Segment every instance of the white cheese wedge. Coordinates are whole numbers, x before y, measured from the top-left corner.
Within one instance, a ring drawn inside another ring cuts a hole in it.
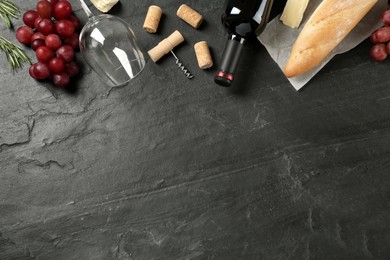
[[[91,3],[100,11],[104,13],[108,12],[119,0],[91,0]]]
[[[309,0],[288,0],[285,7],[280,19],[283,23],[284,24],[292,28],[298,28],[300,25],[303,18],[303,16],[309,2]]]

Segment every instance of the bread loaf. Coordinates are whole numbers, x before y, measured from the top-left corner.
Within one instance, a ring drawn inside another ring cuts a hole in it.
[[[285,67],[284,72],[287,77],[295,77],[308,71],[318,65],[348,34],[371,9],[378,0],[323,0],[322,2],[313,13],[304,27],[293,45],[289,59]]]

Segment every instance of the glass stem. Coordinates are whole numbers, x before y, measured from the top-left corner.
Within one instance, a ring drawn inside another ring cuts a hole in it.
[[[87,5],[84,1],[85,0],[79,0],[80,3],[82,8],[87,16],[89,18],[93,16],[92,12],[90,10]]]

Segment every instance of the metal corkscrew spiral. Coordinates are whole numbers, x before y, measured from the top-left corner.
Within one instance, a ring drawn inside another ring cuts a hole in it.
[[[175,59],[176,64],[188,79],[191,79],[195,77],[189,72],[189,71],[178,58],[174,53],[173,51],[170,51],[173,56]]]

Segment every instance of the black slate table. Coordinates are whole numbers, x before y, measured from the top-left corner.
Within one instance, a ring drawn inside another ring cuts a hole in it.
[[[38,82],[28,77],[28,66],[13,75],[2,54],[0,62],[0,109],[0,259],[81,259],[356,259],[390,259],[390,61],[379,63],[371,61],[369,56],[370,42],[365,41],[352,51],[335,57],[308,85],[298,92],[294,90],[259,42],[248,46],[242,59],[235,85],[227,89],[214,84],[213,75],[218,65],[227,35],[220,23],[223,1],[218,0],[202,1],[122,1],[110,12],[131,23],[144,53],[176,29],[182,32],[187,41],[174,50],[196,77],[190,81],[180,73],[171,56],[164,57],[157,65],[149,59],[143,72],[127,86],[111,89],[104,86],[77,54],[83,69],[82,76],[75,80],[70,91],[57,89],[47,82]],[[192,45],[201,40],[208,40],[215,63],[212,69],[205,71],[198,69]],[[176,17],[176,10],[183,2],[204,14],[205,22],[200,29],[195,30]],[[147,7],[157,3],[164,11],[159,31],[155,36],[144,32],[142,26]],[[15,0],[23,11],[33,8],[36,2]],[[72,1],[77,16],[85,22],[85,17],[77,2]],[[13,34],[1,24],[1,35],[16,41]],[[20,25],[22,20],[15,20],[14,26]],[[32,58],[34,53],[26,49]]]

